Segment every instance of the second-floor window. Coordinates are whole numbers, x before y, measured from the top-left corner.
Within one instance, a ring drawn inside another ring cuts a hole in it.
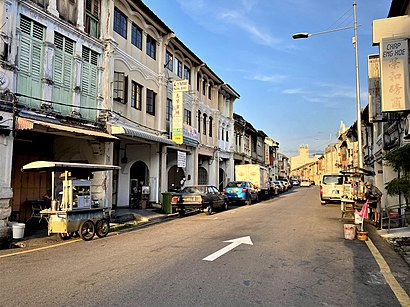
[[[151,57],[151,58],[156,59],[156,40],[149,35],[147,35],[146,44],[146,54]]]
[[[214,136],[212,135],[213,129],[212,130],[213,123],[213,119],[210,115],[209,120],[209,135],[210,137]]]
[[[199,118],[197,118],[198,124],[197,122],[198,133],[202,132],[201,131],[201,111],[198,111],[197,117]]]
[[[131,39],[131,43],[135,46],[140,49],[142,49],[142,29],[137,26],[137,25],[133,23],[132,26]]]
[[[176,73],[178,77],[182,78],[182,74],[183,72],[182,68],[183,66],[182,62],[178,59],[176,59]]]
[[[206,93],[206,81],[204,78],[202,81],[202,94],[205,95]]]
[[[172,52],[171,54],[168,50],[166,53],[165,60],[165,67],[172,72],[173,70],[173,57]]]
[[[207,120],[207,115],[205,114],[203,114],[203,134],[206,135],[207,128],[206,124],[207,126],[207,122],[206,118]]]
[[[119,72],[114,72],[113,92],[113,100],[126,104],[126,83],[127,79],[124,74],[125,73]]]
[[[184,123],[191,126],[192,122],[192,115],[190,110],[184,109]]]
[[[191,77],[190,68],[184,65],[184,79],[189,81],[188,82],[190,85],[191,83]]]
[[[114,31],[121,35],[122,37],[127,38],[127,18],[119,9],[115,8],[114,13]]]
[[[149,89],[147,89],[146,106],[146,111],[148,114],[155,115],[155,107],[156,93],[153,91]]]
[[[99,36],[99,31],[100,9],[100,0],[86,0],[85,3],[85,32],[94,37],[98,38]]]
[[[208,99],[211,99],[211,93],[212,87],[210,86],[208,86]]]
[[[170,121],[172,116],[172,100],[168,98],[167,97],[166,108],[166,121]]]
[[[142,89],[143,89],[142,85],[139,84],[134,81],[132,81],[131,96],[131,107],[132,107],[138,110],[141,110],[142,102]]]
[[[229,130],[226,130],[226,140],[228,143],[229,139]]]

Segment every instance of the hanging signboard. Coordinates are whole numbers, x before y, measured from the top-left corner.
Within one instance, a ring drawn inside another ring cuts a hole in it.
[[[172,110],[172,140],[176,142],[178,144],[182,144],[183,142],[183,92],[177,92],[173,91],[172,96],[172,103],[173,107]]]
[[[178,144],[183,144],[183,110],[184,112],[183,103],[183,93],[189,90],[188,80],[173,80],[172,103],[173,108],[172,113],[172,140]]]
[[[397,39],[395,40],[382,40],[381,47],[381,53],[380,57],[381,61],[381,74],[382,96],[382,112],[388,112],[410,110],[409,93],[408,59],[408,43],[407,39]]]
[[[379,55],[368,55],[368,94],[369,116],[369,122],[371,123],[377,121],[381,121],[383,117],[382,115],[381,100],[381,91],[380,68],[380,64]]]
[[[174,80],[173,83],[173,91],[181,92],[185,92],[189,91],[189,84],[188,80]]]

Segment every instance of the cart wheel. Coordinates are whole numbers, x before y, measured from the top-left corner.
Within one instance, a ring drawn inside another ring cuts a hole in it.
[[[58,237],[62,240],[67,240],[71,238],[71,234],[67,233],[58,233]]]
[[[106,237],[110,230],[110,224],[108,220],[106,219],[100,219],[96,224],[96,235],[100,238]]]
[[[94,237],[95,233],[95,227],[94,223],[90,220],[85,220],[81,225],[79,231],[80,236],[83,240],[88,241],[92,239]]]

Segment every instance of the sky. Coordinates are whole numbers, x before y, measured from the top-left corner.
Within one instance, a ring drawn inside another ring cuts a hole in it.
[[[292,40],[292,34],[302,32],[315,33],[353,25],[353,0],[150,0],[142,1],[173,31],[179,39],[222,79],[239,93],[241,98],[234,102],[234,112],[242,116],[258,130],[262,130],[270,137],[280,144],[279,151],[291,157],[298,154],[298,149],[301,144],[308,144],[311,154],[324,152],[326,145],[337,141],[336,136],[342,120],[348,128],[356,120],[356,97],[355,52],[352,40],[354,33],[352,29],[312,36],[307,39]],[[372,21],[387,17],[392,0],[357,0],[358,43],[361,107],[367,106],[367,58],[369,54],[379,54],[378,46],[372,46]]]

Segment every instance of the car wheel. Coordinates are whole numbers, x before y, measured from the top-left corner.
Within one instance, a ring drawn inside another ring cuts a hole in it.
[[[223,205],[223,209],[224,211],[228,210],[228,201],[224,201]]]
[[[211,215],[213,212],[213,207],[210,203],[206,208],[205,212],[207,216],[208,215]]]

